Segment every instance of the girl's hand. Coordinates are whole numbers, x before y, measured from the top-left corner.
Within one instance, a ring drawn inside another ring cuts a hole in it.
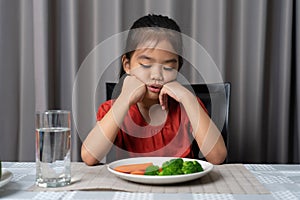
[[[191,92],[186,88],[176,81],[174,81],[172,82],[166,83],[162,88],[159,95],[159,100],[160,104],[164,110],[168,109],[168,103],[167,105],[168,100],[168,96],[169,96],[177,101],[177,102],[182,103],[182,101],[183,97],[189,93]]]
[[[139,80],[134,76],[132,76],[128,75],[124,80],[121,93],[120,96],[122,96],[122,98],[128,99],[129,106],[130,106],[142,100],[143,99],[146,92],[146,86],[143,82]]]

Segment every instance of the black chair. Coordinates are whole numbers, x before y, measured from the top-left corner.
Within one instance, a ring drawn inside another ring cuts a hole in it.
[[[106,99],[108,100],[112,99],[117,98],[121,91],[122,84],[119,84],[111,82],[106,82]]]
[[[221,132],[223,138],[228,151],[229,147],[228,143],[229,143],[229,119],[230,97],[230,85],[229,81],[224,83],[199,84],[193,84],[190,86],[188,86],[191,91],[195,93],[195,95],[199,97],[205,106],[207,110],[209,115]],[[203,159],[196,141],[194,141],[193,146],[193,151],[195,156],[200,159]],[[228,163],[228,155],[226,161]]]
[[[186,87],[197,96],[201,99],[207,110],[209,115],[221,132],[226,146],[228,151],[228,140],[229,142],[228,126],[230,102],[230,85],[229,81],[224,83],[220,83],[200,84],[195,84],[187,85]],[[106,82],[106,91],[107,99],[116,98],[119,94],[121,90],[122,84],[118,84],[110,82]],[[194,154],[198,159],[203,159],[196,141],[194,141],[192,146]]]

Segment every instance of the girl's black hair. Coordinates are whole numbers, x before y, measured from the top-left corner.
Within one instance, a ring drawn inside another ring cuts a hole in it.
[[[166,16],[151,14],[148,15],[144,16],[135,21],[129,31],[126,43],[125,54],[124,54],[129,61],[133,53],[139,44],[145,42],[150,39],[155,41],[157,44],[161,40],[167,38],[171,44],[178,55],[179,65],[179,70],[183,63],[183,59],[181,55],[182,53],[182,41],[181,32],[180,28],[174,20]],[[126,73],[121,65],[120,78]]]
[[[150,14],[140,18],[136,21],[134,23],[130,29],[140,28],[147,27],[159,27],[173,30],[179,32],[181,32],[180,28],[174,20],[169,18],[170,17],[159,15]]]

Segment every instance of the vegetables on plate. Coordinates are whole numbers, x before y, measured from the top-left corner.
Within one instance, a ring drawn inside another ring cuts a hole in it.
[[[185,161],[181,158],[175,158],[164,162],[161,167],[157,165],[153,165],[153,163],[142,163],[136,164],[122,165],[114,168],[114,170],[125,173],[143,175],[153,175],[155,176],[178,175],[195,173],[199,172],[204,171],[200,163],[195,160],[193,161]]]
[[[133,164],[131,164],[118,166],[113,169],[119,172],[134,174],[140,174],[141,172],[145,173],[144,172],[148,166],[152,166],[154,164],[151,162],[147,163]]]

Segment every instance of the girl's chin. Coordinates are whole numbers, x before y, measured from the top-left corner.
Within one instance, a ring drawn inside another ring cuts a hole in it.
[[[147,91],[147,92],[144,98],[150,99],[153,100],[158,100],[159,96],[159,93],[154,93],[150,91]]]

